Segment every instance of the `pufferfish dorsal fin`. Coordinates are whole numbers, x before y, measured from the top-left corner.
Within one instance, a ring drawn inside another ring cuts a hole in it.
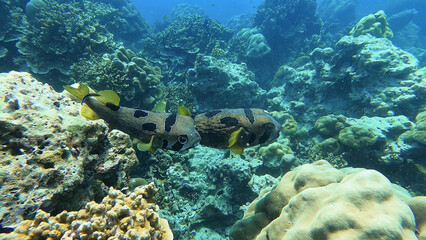
[[[120,98],[114,91],[110,90],[104,90],[97,93],[99,96],[94,97],[101,102],[105,104],[108,103],[110,103],[116,106],[119,106]]]
[[[74,96],[81,100],[85,96],[88,94],[89,94],[89,89],[86,85],[79,83],[77,87],[71,86],[69,85],[63,86],[65,90]]]
[[[154,153],[154,149],[152,148],[153,138],[154,140],[154,135],[152,135],[150,141],[148,143],[144,143],[141,141],[138,142],[137,145],[138,150],[143,151],[151,151],[149,152]]]
[[[165,101],[158,101],[155,105],[153,109],[152,108],[152,112],[163,113],[164,113],[166,108],[167,102]]]
[[[192,116],[191,112],[184,106],[178,106],[178,109],[177,114],[187,116]]]
[[[228,143],[228,149],[234,153],[237,154],[242,154],[244,151],[244,147],[241,146],[238,142],[238,140],[240,136],[242,131],[242,127],[239,128],[239,129],[231,133]]]

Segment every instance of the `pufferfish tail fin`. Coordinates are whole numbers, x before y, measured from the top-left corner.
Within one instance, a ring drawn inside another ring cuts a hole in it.
[[[84,99],[89,96],[91,95],[97,99],[99,101],[105,104],[112,104],[115,106],[119,106],[120,99],[118,95],[113,91],[109,90],[104,90],[102,91],[101,91],[96,94],[89,94],[84,97],[82,101],[83,105],[80,111],[80,114],[87,119],[91,120],[95,120],[99,119],[99,117],[88,105],[84,103]]]
[[[155,135],[153,135],[148,143],[144,143],[139,140],[137,143],[137,146],[138,150],[143,151],[151,151],[149,152],[153,153],[155,152],[153,148],[152,147],[154,136]]]
[[[228,149],[234,153],[237,154],[242,154],[244,151],[244,147],[241,146],[238,142],[238,140],[240,136],[242,129],[242,127],[239,128],[239,129],[231,133],[231,135],[228,142]]]
[[[191,112],[184,106],[178,106],[178,111],[176,112],[180,115],[188,116],[192,116]]]

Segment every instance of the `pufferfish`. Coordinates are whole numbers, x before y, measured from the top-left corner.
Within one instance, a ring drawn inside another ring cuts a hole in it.
[[[267,111],[256,108],[241,108],[237,109],[223,109],[215,110],[200,114],[195,116],[195,128],[201,136],[201,140],[200,144],[209,147],[221,149],[228,149],[237,154],[242,154],[245,148],[254,146],[260,144],[267,144],[272,142],[278,138],[280,132],[281,126]]]
[[[95,93],[89,93],[89,88],[83,84],[79,84],[77,88],[70,86],[64,86],[64,89],[81,100],[82,106],[80,113],[82,116],[90,120],[102,119],[106,121],[111,128],[120,130],[139,140],[137,146],[139,150],[144,151],[148,150],[152,152],[159,148],[177,151],[181,151],[197,146],[201,139],[199,133],[196,131],[194,121],[192,117],[185,115],[164,112],[165,106],[158,112],[130,108],[119,106],[120,98],[116,93],[110,90],[106,90]],[[180,109],[186,114],[184,108]]]

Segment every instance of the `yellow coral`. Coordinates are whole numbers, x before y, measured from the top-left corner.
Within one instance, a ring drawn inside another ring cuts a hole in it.
[[[156,189],[153,183],[135,189],[135,191],[125,194],[118,190],[110,188],[108,195],[103,199],[101,203],[91,202],[87,203],[84,209],[70,212],[64,211],[56,216],[52,216],[42,210],[38,210],[34,220],[24,220],[11,234],[1,234],[0,239],[47,239],[51,240],[62,239],[84,239],[88,240],[103,239],[160,239],[169,240],[173,239],[173,235],[169,227],[167,220],[160,218],[157,212],[158,206],[152,202]]]
[[[393,37],[393,34],[390,28],[386,18],[386,13],[385,15],[384,11],[380,10],[373,15],[374,14],[370,14],[367,16],[362,18],[350,32],[350,34],[356,37],[361,35],[370,34],[377,38],[385,37],[389,39]]]

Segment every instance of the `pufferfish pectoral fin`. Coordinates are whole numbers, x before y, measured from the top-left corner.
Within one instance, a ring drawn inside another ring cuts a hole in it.
[[[153,138],[154,140],[154,136],[155,135],[151,136],[150,142],[146,143],[144,143],[140,141],[137,144],[137,146],[138,150],[143,151],[151,151],[149,152],[154,153],[154,149],[152,148]]]
[[[231,135],[228,142],[228,149],[234,153],[237,154],[242,154],[244,151],[244,147],[241,146],[238,142],[238,140],[240,136],[242,131],[242,127],[239,128],[239,129],[231,133]]]
[[[151,111],[154,112],[160,113],[164,113],[166,108],[167,102],[165,101],[160,101],[156,103],[154,107]]]
[[[69,85],[63,86],[65,90],[76,97],[81,100],[82,98],[88,94],[89,94],[89,88],[85,85],[80,83],[77,87],[71,86]]]

